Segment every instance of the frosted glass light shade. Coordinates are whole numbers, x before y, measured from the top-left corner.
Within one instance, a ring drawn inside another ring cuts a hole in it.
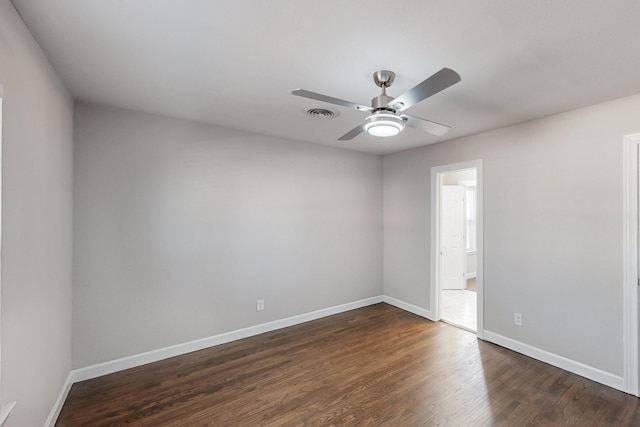
[[[398,135],[404,128],[404,120],[400,117],[394,114],[388,113],[375,113],[366,118],[364,128],[371,135],[379,137],[388,137]]]

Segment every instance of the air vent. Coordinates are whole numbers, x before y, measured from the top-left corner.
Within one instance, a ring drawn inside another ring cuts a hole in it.
[[[331,109],[323,106],[317,105],[306,106],[303,110],[306,115],[317,118],[324,119],[329,119],[337,117],[340,113],[336,110]]]

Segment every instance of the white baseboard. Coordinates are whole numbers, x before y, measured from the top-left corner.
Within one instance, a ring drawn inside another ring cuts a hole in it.
[[[535,359],[549,364],[586,378],[608,386],[621,391],[625,392],[623,377],[615,375],[570,359],[506,337],[490,331],[484,330],[484,340],[485,340]]]
[[[377,296],[361,300],[282,319],[209,337],[160,349],[126,357],[74,370],[70,372],[56,402],[45,423],[44,427],[50,427],[54,426],[71,388],[74,383],[94,378],[165,359],[241,339],[299,324],[348,311],[383,302],[383,296]]]
[[[433,321],[431,311],[388,296],[382,295],[286,318],[205,338],[114,360],[78,369],[71,371],[46,422],[44,427],[53,427],[57,419],[71,387],[75,383],[131,368],[211,347],[268,332],[348,311],[383,302]],[[485,330],[483,339],[506,348],[616,389],[625,391],[623,378],[601,370],[564,357],[537,348],[492,332]]]
[[[379,303],[383,301],[382,295],[311,312],[221,334],[134,355],[73,370],[70,375],[73,383],[90,379],[131,368],[192,352],[268,332],[318,319],[336,314]]]
[[[401,309],[433,321],[430,310],[425,309],[405,302],[385,295],[381,297],[383,302],[394,306]]]
[[[0,408],[0,426],[2,426],[8,417],[11,411],[15,405],[16,403],[14,400],[13,402],[9,402],[5,404],[3,404]]]
[[[471,273],[469,273],[465,275],[465,279],[468,280],[474,278],[478,277],[477,276],[477,273],[475,272]]]
[[[54,427],[66,399],[73,384],[73,370],[67,377],[59,396],[54,405],[46,421],[45,422],[44,427]]]

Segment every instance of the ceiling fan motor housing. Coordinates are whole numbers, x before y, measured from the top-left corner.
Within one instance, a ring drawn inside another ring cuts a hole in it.
[[[394,98],[385,94],[382,94],[372,99],[371,104],[371,105],[375,112],[375,110],[380,110],[382,109],[394,112],[396,111],[388,107],[388,105]]]

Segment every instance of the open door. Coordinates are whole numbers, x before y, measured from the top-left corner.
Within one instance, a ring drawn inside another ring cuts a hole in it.
[[[464,186],[452,185],[443,185],[441,189],[441,234],[440,271],[441,275],[440,280],[441,289],[466,289],[466,250],[465,231],[466,227],[465,214],[465,194],[466,190]]]

